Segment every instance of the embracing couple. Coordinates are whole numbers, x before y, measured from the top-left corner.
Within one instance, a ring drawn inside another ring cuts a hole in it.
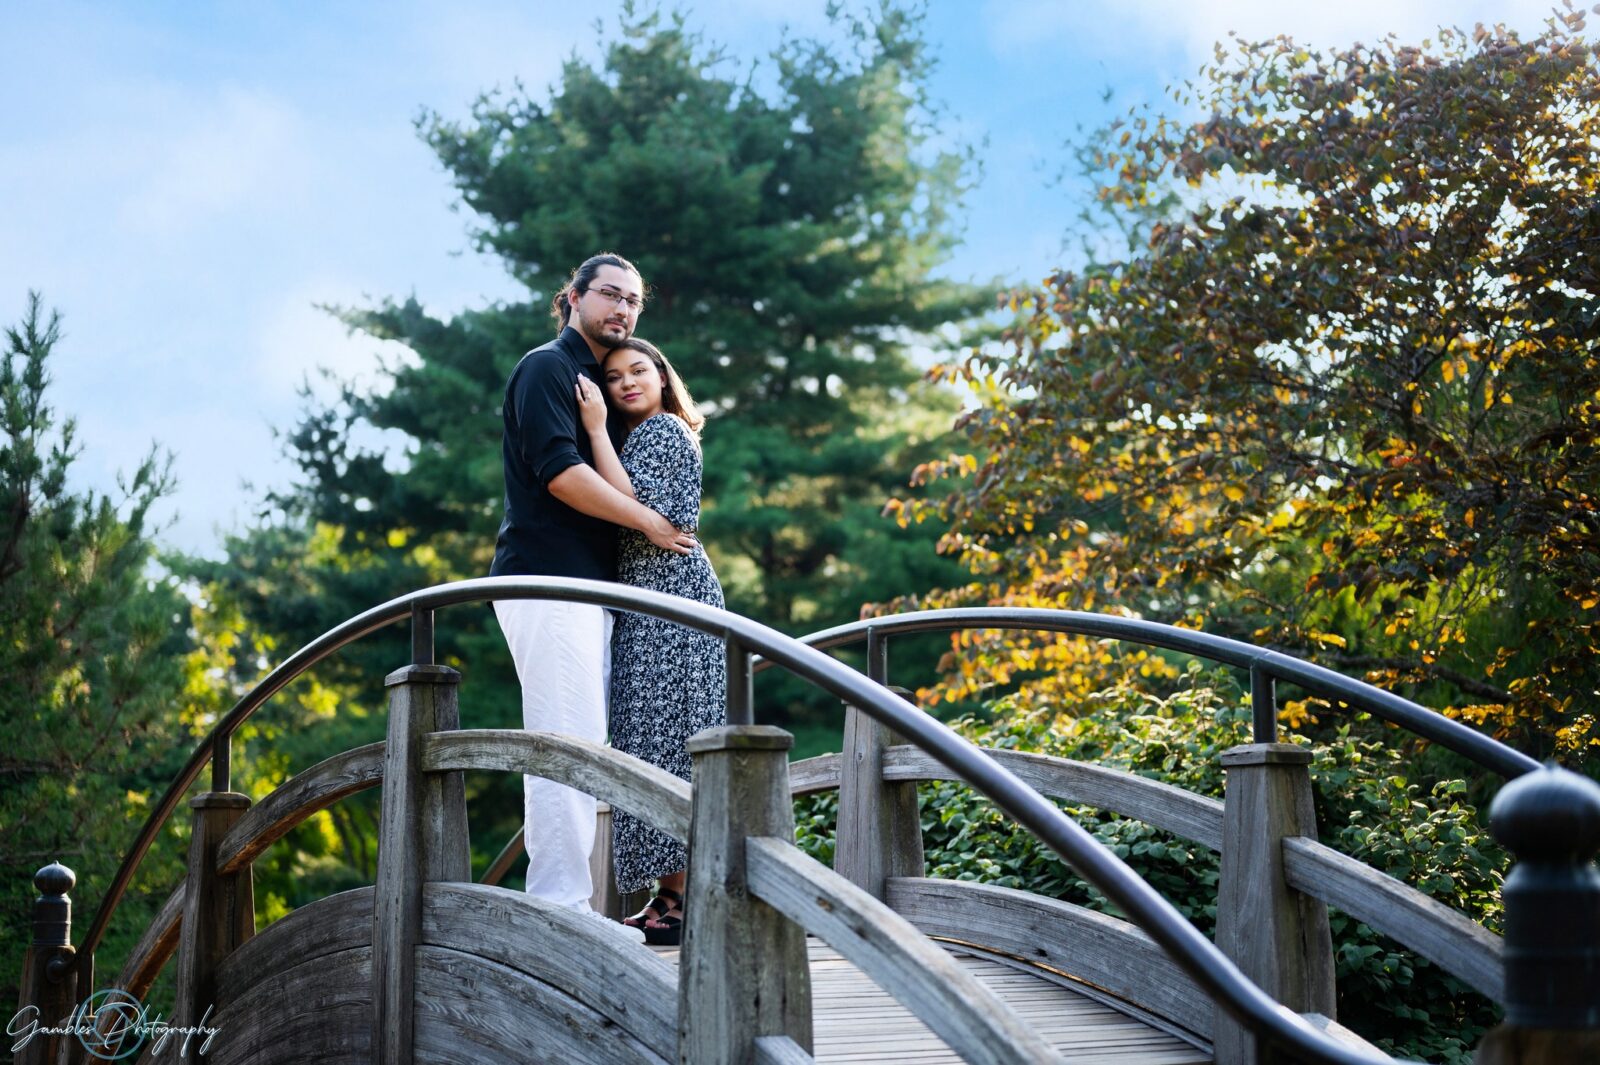
[[[509,379],[503,407],[505,507],[491,574],[559,576],[621,582],[722,607],[722,588],[696,535],[702,470],[697,434],[704,420],[675,372],[657,347],[633,335],[647,296],[641,273],[623,257],[605,252],[582,262],[552,304],[560,335],[522,357]],[[494,603],[523,691],[523,728],[567,733],[599,744],[606,741],[608,718],[612,746],[688,780],[687,737],[725,722],[725,658],[720,638],[656,618],[584,604],[513,599]],[[592,914],[589,861],[596,830],[596,799],[543,778],[525,777],[525,840],[529,861],[526,891],[550,902]],[[683,845],[619,809],[613,817],[613,850],[618,891],[628,894],[658,883],[657,895],[644,910],[622,922],[656,944],[679,943],[686,858]]]

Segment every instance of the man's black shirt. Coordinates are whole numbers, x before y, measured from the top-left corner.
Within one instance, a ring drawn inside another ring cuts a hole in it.
[[[490,575],[542,575],[615,580],[616,525],[572,509],[549,492],[548,483],[571,466],[581,463],[593,465],[592,446],[579,418],[575,387],[579,373],[599,384],[600,369],[581,333],[568,325],[557,338],[525,354],[509,377],[502,411],[505,511]]]

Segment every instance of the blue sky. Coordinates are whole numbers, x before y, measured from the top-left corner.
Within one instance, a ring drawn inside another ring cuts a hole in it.
[[[541,95],[570,54],[593,61],[616,28],[620,3],[487,0],[295,3],[191,2],[0,2],[0,324],[16,324],[31,288],[64,313],[66,337],[53,362],[53,407],[78,421],[80,484],[106,491],[156,442],[174,453],[179,489],[162,509],[167,544],[215,554],[222,531],[246,524],[261,493],[289,477],[271,430],[293,426],[299,384],[320,367],[369,379],[381,345],[346,334],[317,304],[355,304],[412,293],[439,315],[523,295],[493,260],[472,252],[448,179],[411,128],[421,107],[460,117],[478,92],[518,80]],[[939,64],[931,89],[946,111],[945,136],[979,146],[984,178],[967,201],[964,244],[943,272],[963,279],[1035,282],[1066,261],[1062,236],[1082,202],[1055,182],[1077,128],[1093,126],[1191,76],[1230,29],[1250,38],[1288,33],[1310,44],[1339,45],[1392,33],[1415,42],[1440,23],[1500,22],[1534,33],[1552,6],[1545,0],[1349,0],[1303,4],[1288,0],[931,0],[925,29]],[[784,33],[827,36],[826,0],[704,0],[686,5],[692,25],[742,59],[766,54]]]

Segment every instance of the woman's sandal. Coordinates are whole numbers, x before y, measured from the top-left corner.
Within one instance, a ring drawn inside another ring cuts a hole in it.
[[[671,910],[682,906],[683,898],[680,893],[669,888],[661,887],[655,897],[651,899],[639,913],[624,919],[621,924],[645,930],[648,943],[649,925],[659,922],[668,915]]]
[[[681,940],[683,920],[681,916],[664,915],[658,919],[651,921],[644,926],[645,941],[647,945],[658,946],[681,946]]]

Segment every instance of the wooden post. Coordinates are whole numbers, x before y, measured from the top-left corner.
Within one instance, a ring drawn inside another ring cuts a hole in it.
[[[593,910],[613,920],[620,920],[622,916],[623,902],[618,892],[614,874],[612,837],[613,815],[611,805],[600,801],[597,805],[595,843],[590,856],[590,871],[593,888],[589,904]]]
[[[1216,937],[1217,946],[1261,989],[1294,1012],[1319,1014],[1335,1020],[1335,985],[1331,935],[1325,905],[1286,886],[1280,841],[1285,837],[1317,838],[1309,770],[1310,752],[1293,744],[1246,744],[1223,753],[1221,760],[1227,774]],[[1216,1065],[1260,1065],[1273,1060],[1272,1054],[1230,1016],[1219,1010],[1216,1015],[1214,1047]]]
[[[1506,1010],[1504,1022],[1488,1033],[1475,1056],[1476,1065],[1558,1065],[1600,1061],[1600,872],[1593,862],[1600,845],[1600,784],[1552,764],[1507,783],[1491,805],[1491,832],[1519,859],[1501,888],[1506,914],[1504,949]]]
[[[69,893],[76,882],[73,870],[54,862],[37,871],[32,881],[40,893],[34,904],[32,942],[24,953],[18,1012],[8,1027],[6,1047],[14,1045],[24,1033],[22,1026],[36,1023],[40,1027],[64,1027],[76,1006],[75,952],[71,944],[71,904]],[[70,1035],[34,1035],[15,1053],[14,1065],[43,1065],[56,1061],[64,1046],[77,1042]]]
[[[902,740],[890,729],[857,708],[847,705],[846,709],[834,867],[837,872],[879,900],[886,900],[885,879],[892,877],[922,877],[926,871],[915,782],[886,782],[883,778],[884,751]]]
[[[684,933],[680,958],[678,1026],[679,1065],[732,1065],[752,1061],[758,1037],[786,1036],[808,1052],[813,1044],[808,958],[804,930],[749,893],[745,865],[745,839],[751,835],[793,840],[793,815],[788,783],[787,752],[793,745],[792,735],[771,726],[739,725],[707,729],[688,740],[694,779]]]
[[[457,689],[461,674],[445,666],[411,665],[391,673],[384,681],[390,690],[377,878],[375,887],[372,943],[373,1059],[383,1065],[409,1065],[413,1061],[414,953],[420,938],[423,883],[431,881],[471,881],[471,868],[462,773],[425,774],[421,767],[421,739],[429,733],[459,728]]]
[[[217,1012],[216,991],[218,970],[223,960],[255,933],[252,871],[249,865],[235,873],[220,877],[216,871],[218,845],[251,804],[247,795],[233,792],[209,792],[195,796],[189,804],[194,811],[178,955],[177,985],[174,1014],[176,1026],[191,1027],[209,1024]],[[180,1061],[199,1062],[201,1038],[178,1044]]]

